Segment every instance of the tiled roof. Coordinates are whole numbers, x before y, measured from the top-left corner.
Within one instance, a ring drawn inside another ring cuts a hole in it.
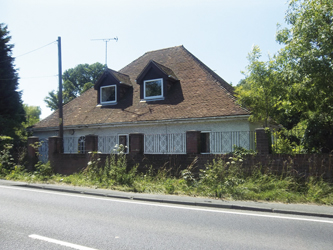
[[[165,67],[165,66],[158,63],[154,61],[152,61],[158,68],[167,75],[171,77],[176,80],[178,80],[178,79],[172,70],[167,67]]]
[[[96,124],[104,124],[143,121],[150,121],[192,118],[235,116],[242,115],[249,115],[249,111],[245,110],[235,103],[235,98],[233,95],[233,87],[227,83],[182,46],[178,46],[170,48],[147,52],[143,55],[119,71],[118,76],[124,76],[128,84],[128,75],[133,87],[129,89],[123,98],[119,100],[117,105],[107,106],[102,107],[97,105],[97,91],[93,88],[86,91],[80,96],[63,106],[64,120],[64,126],[82,126]],[[157,63],[162,71],[172,73],[178,80],[171,88],[164,100],[145,102],[140,102],[140,85],[135,83],[136,79],[151,60]],[[35,128],[58,127],[58,111],[55,111],[53,114],[36,124]]]
[[[118,80],[120,83],[130,86],[132,86],[132,84],[130,80],[130,77],[129,76],[118,72],[110,69],[107,70],[112,73]]]

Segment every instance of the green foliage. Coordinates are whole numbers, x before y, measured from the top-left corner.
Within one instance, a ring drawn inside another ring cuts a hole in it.
[[[255,152],[246,150],[240,147],[235,147],[235,152],[226,159],[219,157],[205,165],[205,169],[201,169],[198,173],[193,171],[194,163],[180,172],[179,178],[172,175],[170,169],[162,168],[154,170],[152,166],[146,167],[146,171],[138,173],[136,165],[133,169],[128,168],[124,151],[124,147],[120,144],[104,163],[97,152],[91,154],[91,159],[84,171],[67,176],[55,175],[49,163],[44,164],[38,161],[33,172],[28,172],[23,166],[15,165],[11,159],[9,148],[4,147],[0,155],[0,178],[30,182],[64,183],[79,186],[91,186],[97,188],[109,188],[128,191],[152,193],[175,194],[241,200],[257,200],[276,201],[290,203],[312,203],[333,205],[333,185],[319,177],[296,177],[295,171],[286,165],[281,173],[275,173],[268,167],[243,165]],[[8,164],[3,168],[4,164]]]
[[[12,138],[7,136],[0,136],[0,177],[5,176],[15,167],[14,159],[12,156],[11,151],[13,147],[12,140]]]
[[[40,160],[35,166],[35,168],[34,175],[41,179],[42,180],[47,180],[54,174],[53,169],[50,164],[50,162],[44,163],[43,164]]]
[[[103,166],[100,162],[100,159],[96,153],[92,152],[91,155],[91,159],[88,163],[88,166],[84,169],[82,173],[87,181],[96,186],[106,187],[110,187],[116,185],[121,185],[132,186],[134,181],[136,177],[137,170],[137,166],[127,170],[127,160],[124,151],[126,146],[120,145],[116,145],[114,152],[109,155]]]
[[[58,105],[59,101],[58,96],[58,92],[56,92],[53,90],[49,92],[47,97],[44,98],[44,102],[46,103],[47,107],[51,109],[51,110],[55,110],[58,109]],[[62,101],[65,103],[66,103],[66,101]]]
[[[24,127],[26,128],[31,126],[39,122],[41,113],[41,108],[38,106],[30,106],[26,104],[23,104],[24,109],[26,114],[26,122],[24,123]]]
[[[14,59],[12,56],[12,50],[15,45],[9,44],[11,37],[9,36],[9,32],[6,25],[0,23],[0,130],[2,135],[7,135],[17,139],[17,131],[22,129],[22,124],[25,120],[25,114],[21,98],[21,92],[18,91],[18,79],[19,79],[17,71],[14,67]]]
[[[88,64],[78,64],[75,68],[71,68],[65,71],[62,76],[63,80],[63,103],[65,104],[77,97],[87,90],[91,88],[98,79],[101,76],[105,69],[104,65],[100,63],[95,63],[90,65]],[[52,110],[56,110],[58,107],[58,91],[54,91],[49,92],[48,96],[44,100],[49,108]]]
[[[24,167],[25,166],[15,165],[12,169],[6,176],[6,179],[15,180],[20,180],[25,173],[26,171]]]
[[[333,121],[332,116],[325,115],[321,114],[315,114],[309,118],[307,122],[307,127],[305,131],[304,138],[304,146],[307,151],[313,153],[319,152],[324,153],[329,153],[333,151]]]
[[[268,119],[278,124],[282,124],[286,129],[291,130],[300,123],[307,125],[305,136],[301,142],[304,150],[308,152],[321,152],[326,153],[333,150],[333,136],[331,132],[333,125],[333,97],[332,93],[333,79],[333,34],[332,30],[333,24],[333,1],[329,0],[318,1],[314,0],[290,0],[286,17],[287,28],[279,28],[276,36],[277,42],[284,46],[278,53],[266,62],[258,61],[261,55],[258,47],[254,47],[253,51],[249,54],[249,63],[245,77],[236,89],[236,93],[240,104],[252,111],[251,120],[263,121],[266,127]],[[287,146],[290,141],[290,146],[293,147],[293,142],[286,138],[281,138],[281,145],[285,145],[277,151],[288,151]]]
[[[222,159],[215,159],[211,164],[207,164],[205,169],[200,170],[199,181],[200,187],[198,188],[209,195],[209,196],[222,197],[231,192],[230,190],[236,186],[244,182],[244,173],[241,168],[243,161],[241,155],[233,155],[226,161]]]
[[[333,186],[326,182],[321,178],[317,179],[319,178],[310,177],[306,183],[307,193],[306,199],[308,202],[312,202],[322,204],[333,205]]]
[[[303,153],[304,151],[304,145],[303,147],[302,142],[304,139],[304,134],[305,130],[303,129],[294,129],[290,130],[282,129],[281,130],[272,132],[274,138],[272,144],[272,152],[276,154],[287,154],[294,155],[298,153]]]
[[[234,150],[232,154],[236,157],[238,158],[238,160],[242,159],[244,156],[249,155],[255,155],[257,154],[256,151],[255,151],[251,149],[250,150],[242,147],[240,146],[234,145]]]
[[[333,58],[333,45],[332,41],[333,37],[332,27],[333,15],[333,2],[329,0],[325,0],[321,1],[313,0],[306,1],[302,0],[292,0],[289,4],[286,20],[290,28],[286,28],[279,31],[277,35],[277,41],[286,46],[280,52],[279,56],[281,60],[285,62],[281,67],[281,74],[286,81],[285,82],[288,86],[294,100],[294,104],[300,110],[304,112],[310,111],[325,114],[332,114],[333,107],[332,106],[333,98],[331,94],[331,90],[333,75],[333,70],[332,66]]]
[[[6,136],[0,135],[0,150],[2,150],[5,145],[8,144],[12,144],[13,142],[13,138],[9,136]]]
[[[243,106],[251,110],[252,111],[250,119],[253,121],[263,121],[266,128],[269,120],[273,113],[277,109],[276,105],[280,102],[283,92],[276,80],[275,65],[273,59],[271,59],[267,62],[259,61],[261,56],[261,52],[258,46],[254,46],[251,53],[248,56],[249,64],[247,67],[247,72],[243,72],[245,79],[241,81],[241,83],[236,89],[236,94],[238,98],[238,102]]]

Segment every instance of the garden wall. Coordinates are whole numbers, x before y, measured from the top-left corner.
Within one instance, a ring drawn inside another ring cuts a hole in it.
[[[261,167],[262,171],[269,171],[277,173],[290,173],[299,176],[322,176],[326,179],[333,181],[333,175],[332,166],[333,155],[327,154],[304,154],[296,155],[268,154],[269,141],[262,130],[257,131],[257,149],[258,153],[254,156],[251,155],[244,157],[242,165],[245,171],[249,171],[254,167]],[[130,141],[131,145],[129,154],[126,154],[128,167],[139,165],[139,171],[143,171],[151,166],[155,169],[163,168],[168,169],[176,174],[191,165],[194,171],[199,172],[199,169],[203,169],[207,163],[211,163],[215,159],[222,159],[227,161],[231,155],[201,154],[198,151],[197,143],[199,143],[197,133],[189,132],[187,135],[187,154],[182,154],[178,155],[172,154],[143,154],[143,139],[141,134],[130,135]],[[87,166],[92,154],[87,153],[90,151],[97,151],[98,143],[98,137],[94,135],[86,135],[86,152],[83,154],[64,154],[62,150],[62,140],[58,137],[50,137],[48,142],[49,144],[49,150],[48,154],[51,165],[56,173],[68,175],[81,170]],[[108,155],[104,154],[97,155],[103,162]],[[30,155],[32,162],[34,157]],[[30,139],[36,140],[36,137]]]

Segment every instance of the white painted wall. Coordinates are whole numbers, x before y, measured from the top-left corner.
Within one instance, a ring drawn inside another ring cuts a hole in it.
[[[168,134],[174,134],[185,133],[192,130],[210,132],[226,132],[253,131],[256,126],[248,121],[246,117],[242,118],[226,119],[211,119],[174,121],[143,123],[128,123],[121,126],[116,124],[111,125],[108,127],[80,127],[68,129],[65,126],[64,131],[64,138],[74,137],[77,139],[81,136],[85,136],[89,134],[99,135],[99,137],[114,136],[116,139],[116,143],[118,143],[118,135],[123,134],[141,133],[145,135]],[[41,138],[46,138],[57,135],[57,131],[38,131],[33,134]]]
[[[241,120],[212,121],[181,122],[171,123],[170,122],[163,124],[162,122],[157,124],[140,124],[136,123],[130,124],[126,124],[126,126],[100,127],[101,128],[94,127],[92,128],[88,127],[82,128],[78,128],[74,129],[74,134],[72,134],[72,129],[68,129],[64,128],[64,136],[73,136],[77,137],[84,136],[88,134],[100,135],[101,136],[106,136],[122,134],[138,133],[149,134],[163,134],[182,133],[193,130],[200,131],[220,132],[233,131],[247,131],[254,130],[246,119]],[[57,135],[57,133],[47,133],[37,132],[33,135],[40,136],[48,136]]]

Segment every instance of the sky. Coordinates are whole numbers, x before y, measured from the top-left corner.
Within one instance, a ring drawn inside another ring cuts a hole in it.
[[[286,27],[284,19],[288,5],[286,0],[134,0],[0,0],[0,23],[6,24],[12,38],[10,43],[14,45],[12,56],[15,57],[15,66],[18,70],[19,76],[19,89],[22,93],[22,99],[24,103],[33,106],[40,106],[42,110],[41,118],[45,118],[53,112],[46,107],[44,100],[49,92],[58,88],[58,50],[57,39],[61,36],[62,60],[62,72],[83,63],[92,64],[96,62],[105,63],[105,42],[99,39],[118,38],[107,43],[107,66],[114,70],[120,70],[146,52],[166,48],[182,45],[226,81],[234,86],[245,76],[241,73],[248,64],[247,55],[252,49],[253,45],[258,45],[262,52],[262,60],[267,60],[268,56],[276,53],[282,47],[274,40],[278,23]]]

